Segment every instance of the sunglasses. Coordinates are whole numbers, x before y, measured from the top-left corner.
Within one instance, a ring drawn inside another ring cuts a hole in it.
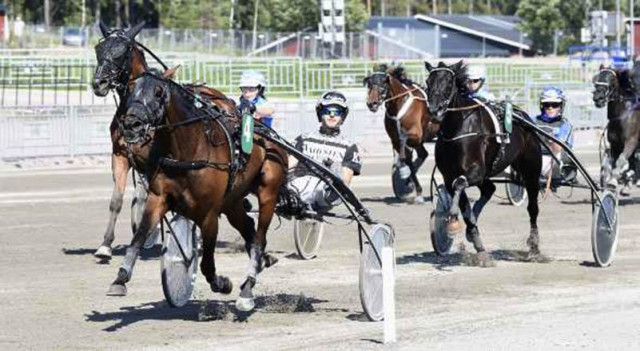
[[[253,92],[258,90],[258,88],[256,87],[241,87],[241,91],[246,92]]]
[[[482,82],[481,81],[481,79],[470,79],[470,82],[475,84],[476,83]]]
[[[561,107],[562,104],[560,103],[543,103],[542,105],[544,109],[548,109],[550,108],[555,109]]]
[[[336,117],[341,118],[344,116],[344,112],[342,109],[330,108],[326,108],[321,111],[321,115],[324,117],[328,117],[326,116],[332,117]]]

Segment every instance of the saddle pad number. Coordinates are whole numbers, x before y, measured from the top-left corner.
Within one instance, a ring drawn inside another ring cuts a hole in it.
[[[254,122],[253,116],[249,114],[244,114],[242,121],[242,128],[241,147],[243,152],[249,154],[251,153],[253,146]]]

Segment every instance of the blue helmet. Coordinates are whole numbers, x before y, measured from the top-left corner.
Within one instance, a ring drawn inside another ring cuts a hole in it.
[[[562,114],[566,100],[566,96],[561,88],[553,86],[544,87],[539,97],[540,108],[543,118],[546,114],[544,108],[544,104],[552,103],[556,103],[560,104],[560,111],[557,117],[552,118],[555,119],[560,118]]]

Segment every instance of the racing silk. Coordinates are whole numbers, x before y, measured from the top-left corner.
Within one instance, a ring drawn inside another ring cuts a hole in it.
[[[346,167],[354,171],[354,175],[360,175],[362,164],[357,145],[345,139],[338,134],[334,135],[329,135],[318,132],[308,134],[300,135],[295,139],[295,147],[306,155],[330,168],[334,174],[341,176],[342,167]],[[303,163],[298,163],[294,170],[294,176],[299,177],[311,174]]]
[[[469,96],[471,98],[478,98],[482,99],[486,101],[491,101],[495,100],[495,97],[484,84],[479,90],[474,93],[470,93]]]
[[[260,95],[251,101],[248,101],[252,106],[256,107],[256,109],[260,107],[268,107],[273,108],[273,106],[267,99]],[[272,126],[273,117],[271,116],[265,116],[258,120],[260,120],[266,125],[270,127]],[[243,97],[240,97],[239,101],[241,106],[242,102],[246,101]]]
[[[546,116],[542,115],[538,115],[536,118],[536,123],[541,129],[557,138],[562,141],[566,143],[571,149],[573,145],[573,139],[572,126],[566,118],[562,117],[556,120],[549,121]],[[545,148],[543,148],[543,153],[547,152]]]

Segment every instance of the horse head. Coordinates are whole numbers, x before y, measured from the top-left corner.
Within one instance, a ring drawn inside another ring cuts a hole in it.
[[[168,106],[170,102],[172,78],[177,67],[162,74],[154,70],[147,71],[135,80],[132,91],[127,100],[127,110],[120,124],[125,142],[129,144],[139,144],[152,138],[153,129],[165,120]]]
[[[453,100],[460,87],[462,87],[467,75],[466,68],[462,60],[452,65],[447,65],[443,62],[440,62],[435,68],[430,63],[425,61],[425,67],[427,71],[427,76],[426,80],[429,111],[436,122],[441,122],[447,109]]]
[[[92,85],[94,92],[97,96],[106,96],[110,89],[126,86],[132,66],[131,59],[135,41],[135,37],[146,24],[143,22],[127,30],[120,29],[110,30],[100,21],[100,27],[103,37],[99,43],[95,46],[95,50],[97,59],[97,66],[94,75]]]
[[[387,97],[389,86],[389,78],[387,74],[387,64],[380,64],[374,68],[374,71],[368,76],[364,78],[363,83],[368,89],[367,96],[367,100],[366,104],[370,111],[375,113]]]
[[[594,85],[593,99],[594,103],[597,108],[602,108],[610,101],[614,100],[618,97],[619,89],[619,80],[618,73],[614,70],[610,68],[606,68],[601,65],[600,67],[600,71],[594,76],[592,81]]]

